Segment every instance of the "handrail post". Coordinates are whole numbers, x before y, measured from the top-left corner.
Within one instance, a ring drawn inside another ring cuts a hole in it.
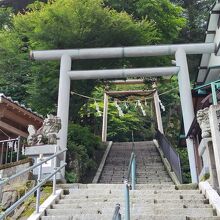
[[[131,174],[132,182],[132,190],[135,190],[136,178],[136,156],[134,155],[132,162],[132,170]]]
[[[6,150],[5,163],[6,165],[8,162],[8,152],[9,144],[8,143],[10,142],[7,142],[6,145],[7,146]]]
[[[120,205],[118,202],[116,205],[114,214],[112,220],[121,220],[120,206]]]
[[[53,195],[57,194],[56,193],[56,173],[53,177]],[[54,173],[57,169],[57,157],[58,156],[54,157],[54,163],[53,165]],[[57,152],[57,145],[55,148],[55,155]]]
[[[217,101],[216,87],[216,85],[213,81],[211,84],[212,98],[213,105],[217,105],[218,104]]]
[[[132,132],[132,152],[134,152],[134,138],[133,129]]]
[[[1,157],[0,164],[3,164],[3,158],[4,160],[3,155],[4,150],[3,152],[4,148],[4,143],[1,143],[1,156],[0,154]]]
[[[179,171],[180,171],[179,176],[179,180],[181,184],[183,183],[182,176],[181,162],[179,154],[178,153],[178,157]]]
[[[19,135],[17,143],[17,161],[19,161],[20,151],[21,138]]]
[[[129,190],[128,182],[126,179],[124,182],[125,185],[124,186],[125,200],[125,220],[130,220],[130,205]]]
[[[37,190],[36,201],[36,213],[39,213],[40,199],[40,192],[41,188],[40,186]],[[42,164],[41,164],[38,169],[38,180],[37,178],[38,185],[41,181],[42,173]],[[41,153],[39,156],[40,161],[44,160],[43,159],[43,155]]]
[[[121,214],[119,213],[116,220],[121,220]]]

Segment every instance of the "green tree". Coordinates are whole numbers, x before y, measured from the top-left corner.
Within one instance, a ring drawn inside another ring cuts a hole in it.
[[[120,1],[112,0],[105,0],[106,5],[110,7],[114,8],[119,11],[125,11],[132,15],[135,19],[142,20],[146,19],[154,23],[160,35],[161,39],[161,43],[168,43],[172,42],[178,38],[180,30],[185,26],[186,21],[183,15],[183,9],[179,6],[172,3],[168,0],[159,0],[161,1],[155,0],[118,0]]]
[[[176,3],[183,7],[184,9],[184,18],[185,16],[187,22],[185,27],[181,30],[179,37],[175,42],[178,43],[197,43],[204,42],[205,38],[205,31],[206,31],[209,14],[209,12],[215,0],[172,0],[172,2]],[[194,56],[190,55],[188,61],[189,67],[191,80],[194,81],[197,73],[200,60],[201,57],[198,55]]]
[[[0,30],[9,28],[11,25],[12,16],[13,12],[12,14],[12,9],[10,8],[1,8],[0,6]]]
[[[186,42],[199,42],[204,41],[205,32],[206,30],[209,13],[211,9],[212,5],[215,1],[216,0],[172,0],[172,2],[176,3],[182,6],[185,10],[184,15],[187,20],[187,24],[185,28],[182,29],[179,41]]]
[[[25,87],[25,92],[23,98],[25,100],[38,111],[44,114],[49,111],[51,112],[55,111],[55,107],[57,96],[59,65],[57,62],[34,62],[28,61],[28,51],[32,49],[76,48],[93,47],[103,47],[136,45],[145,44],[154,44],[160,41],[154,24],[148,20],[140,21],[133,20],[131,16],[124,12],[119,13],[108,8],[104,8],[101,0],[86,0],[82,1],[78,0],[58,0],[46,4],[37,2],[29,7],[29,11],[24,14],[19,14],[13,17],[12,24],[12,28],[2,31],[0,37],[3,42],[7,40],[8,44],[1,44],[2,50],[7,52],[4,54],[5,59],[2,64],[3,70],[12,74],[18,71],[18,66],[8,66],[6,61],[13,57],[19,57],[22,55],[23,60],[27,61],[27,66],[22,66],[28,74],[28,79],[30,76],[30,82],[26,83],[26,77],[19,80]],[[73,68],[75,69],[105,67],[117,66],[122,64],[122,61],[92,61],[74,62]],[[73,87],[80,91],[85,90],[89,93],[93,88],[96,83],[95,81],[85,81],[81,82],[73,83]],[[9,81],[3,76],[2,82],[7,83],[14,83],[14,81]],[[72,108],[75,116],[80,108],[80,103],[78,108]],[[21,65],[21,59],[18,59],[16,64]],[[10,55],[8,51],[13,51]],[[3,92],[7,90],[2,88]],[[15,96],[12,93],[10,95]]]

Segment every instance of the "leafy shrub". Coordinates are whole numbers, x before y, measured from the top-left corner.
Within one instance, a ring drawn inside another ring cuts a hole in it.
[[[84,146],[87,151],[88,155],[91,156],[94,150],[94,149],[98,149],[100,146],[100,138],[97,136],[93,135],[88,127],[83,127],[77,124],[70,124],[69,128],[68,139],[68,144],[75,143],[75,144]]]
[[[83,178],[90,170],[94,170],[97,166],[94,155],[95,150],[100,149],[101,147],[99,137],[93,135],[88,127],[83,127],[77,124],[70,124],[69,126],[68,139],[68,144],[67,159],[66,157],[67,163],[67,169],[66,176],[67,182],[80,182]]]
[[[77,177],[76,173],[72,172],[74,171],[68,171],[70,172],[66,171],[65,174],[66,181],[69,183],[72,183],[77,182]]]

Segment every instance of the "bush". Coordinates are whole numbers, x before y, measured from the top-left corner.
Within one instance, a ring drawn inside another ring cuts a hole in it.
[[[93,135],[88,127],[83,127],[77,124],[70,124],[69,128],[68,139],[68,145],[73,143],[84,146],[89,156],[92,156],[94,149],[99,149],[100,145],[100,138],[97,136]]]
[[[96,150],[101,148],[100,140],[98,136],[93,135],[88,127],[83,127],[77,124],[70,124],[69,129],[68,136],[68,140],[67,163],[67,169],[66,176],[67,182],[80,182],[83,178],[90,170],[94,170],[97,166],[95,159],[94,154]]]

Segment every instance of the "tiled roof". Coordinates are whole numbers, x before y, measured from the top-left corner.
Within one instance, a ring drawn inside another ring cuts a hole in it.
[[[29,112],[37,116],[38,117],[42,118],[43,120],[43,116],[39,114],[36,112],[32,111],[32,109],[27,107],[23,104],[21,104],[17,101],[15,101],[10,97],[5,96],[3,93],[0,93],[0,99],[3,98],[9,101],[14,104],[15,104],[20,107]]]

